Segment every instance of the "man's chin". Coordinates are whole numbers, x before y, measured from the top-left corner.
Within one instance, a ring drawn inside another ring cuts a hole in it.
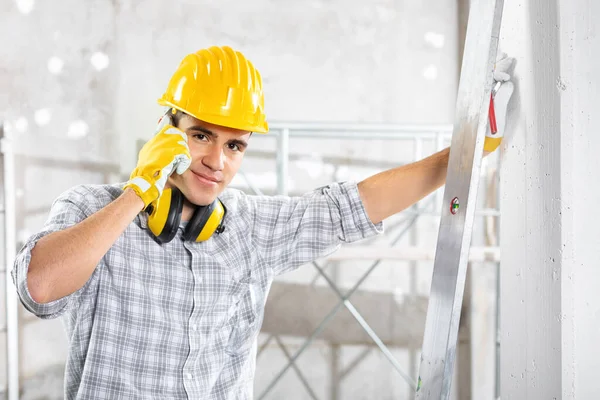
[[[207,191],[206,188],[200,188],[194,187],[193,183],[190,185],[183,184],[182,182],[172,182],[173,186],[178,188],[184,195],[186,204],[194,206],[201,206],[211,204],[218,196],[222,192],[222,188],[220,187],[216,190],[211,190]],[[200,196],[199,193],[203,193]]]
[[[208,195],[200,196],[186,195],[184,191],[183,193],[184,193],[185,200],[188,205],[195,206],[203,206],[211,204],[217,197],[217,195],[211,195],[213,196]]]

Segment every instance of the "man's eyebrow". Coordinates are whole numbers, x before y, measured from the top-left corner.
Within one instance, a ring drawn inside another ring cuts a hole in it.
[[[201,132],[209,136],[214,138],[218,138],[218,135],[214,132],[207,128],[197,125],[187,128],[187,130],[192,131],[196,131]],[[235,144],[241,147],[246,148],[248,147],[248,142],[244,140],[240,139],[232,139],[228,141],[228,143],[233,144]]]
[[[229,141],[228,142],[228,143],[233,144],[235,144],[239,146],[240,147],[245,148],[243,149],[247,148],[248,144],[247,142],[241,139],[233,139]]]
[[[196,126],[192,126],[186,129],[188,130],[199,131],[209,136],[214,137],[218,137],[218,135],[212,131],[204,127],[197,125]]]

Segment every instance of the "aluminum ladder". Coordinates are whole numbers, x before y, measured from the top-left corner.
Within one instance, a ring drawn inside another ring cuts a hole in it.
[[[428,307],[416,395],[416,399],[450,399],[458,332],[476,204],[477,192],[493,82],[493,69],[496,58],[504,0],[471,0],[460,80],[458,92],[446,183]]]

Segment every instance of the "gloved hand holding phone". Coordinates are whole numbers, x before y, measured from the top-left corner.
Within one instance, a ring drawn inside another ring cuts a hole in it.
[[[129,187],[133,189],[144,202],[145,207],[159,198],[165,187],[169,176],[173,173],[181,174],[189,168],[191,161],[191,157],[186,134],[172,125],[169,110],[161,119],[158,124],[155,135],[143,146],[139,153],[137,166],[132,172],[125,188]]]

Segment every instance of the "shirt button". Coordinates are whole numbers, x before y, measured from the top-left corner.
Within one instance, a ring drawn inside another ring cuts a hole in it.
[[[186,376],[188,380],[192,380],[192,375],[191,373],[187,373]]]
[[[194,331],[198,331],[196,330],[198,329],[197,324],[193,324],[192,328]]]

